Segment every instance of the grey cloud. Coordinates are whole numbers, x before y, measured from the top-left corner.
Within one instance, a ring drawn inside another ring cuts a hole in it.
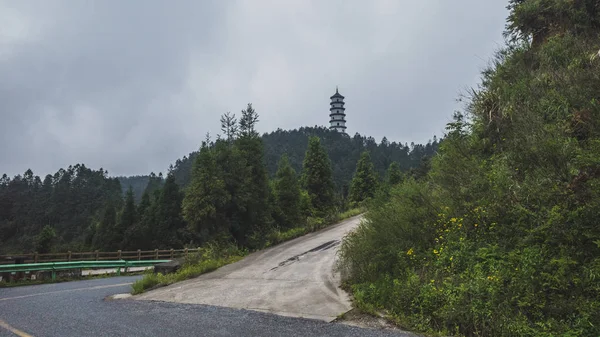
[[[462,87],[474,85],[478,73],[500,43],[505,15],[504,3],[472,0],[458,2],[438,1],[407,2],[403,1],[174,1],[0,1],[0,142],[0,172],[21,173],[30,167],[39,175],[79,162],[96,168],[103,167],[113,174],[139,174],[163,170],[174,160],[196,149],[207,131],[218,133],[218,116],[227,111],[237,113],[252,101],[261,116],[260,131],[267,132],[280,127],[285,129],[326,124],[328,120],[328,99],[337,84],[346,97],[349,131],[405,142],[425,142],[434,134],[439,135],[457,105],[454,101]]]

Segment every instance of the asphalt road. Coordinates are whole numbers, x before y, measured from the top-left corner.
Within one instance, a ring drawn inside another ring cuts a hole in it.
[[[126,337],[143,336],[334,336],[363,336],[367,337],[400,336],[408,336],[397,332],[380,330],[367,329],[336,323],[327,323],[323,321],[288,317],[246,310],[211,306],[162,302],[126,300],[105,300],[107,296],[130,291],[130,284],[140,276],[120,277],[63,283],[0,289],[0,336],[40,337],[122,336]]]
[[[201,304],[253,310],[287,316],[317,319],[329,322],[352,308],[349,296],[339,288],[340,282],[339,273],[333,271],[339,245],[345,234],[354,229],[359,224],[361,217],[357,216],[325,229],[252,254],[239,262],[225,266],[214,272],[202,275],[200,277],[155,290],[135,297],[139,300],[161,301],[194,304]]]

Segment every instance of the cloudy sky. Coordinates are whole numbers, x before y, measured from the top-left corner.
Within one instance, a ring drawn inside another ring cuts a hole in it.
[[[74,163],[85,163],[88,167],[108,169],[111,175],[126,175],[165,171],[169,164],[198,147],[206,132],[219,133],[219,115],[228,111],[238,114],[251,101],[260,115],[259,132],[327,124],[329,100],[337,84],[346,99],[348,132],[403,142],[425,142],[435,134],[440,136],[453,111],[462,106],[455,101],[461,92],[477,83],[479,73],[503,42],[502,32],[507,14],[506,1],[478,0],[386,0],[217,0],[211,1],[189,0],[100,0],[96,1],[74,0],[0,0],[0,171],[13,175],[31,168],[36,174],[43,175]]]

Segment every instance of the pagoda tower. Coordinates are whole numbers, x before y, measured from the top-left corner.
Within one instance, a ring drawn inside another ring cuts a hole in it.
[[[330,124],[329,129],[337,131],[343,133],[345,133],[346,128],[345,124],[346,122],[345,117],[346,117],[344,104],[344,97],[339,93],[336,85],[336,93],[330,97],[331,101],[330,106],[331,104],[330,111]]]

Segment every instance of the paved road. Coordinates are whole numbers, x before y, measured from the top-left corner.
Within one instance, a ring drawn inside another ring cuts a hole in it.
[[[54,337],[109,336],[119,337],[170,336],[323,336],[342,337],[363,336],[367,337],[408,336],[397,332],[359,328],[342,324],[305,319],[286,317],[253,311],[211,306],[160,302],[127,300],[104,300],[107,296],[130,291],[130,283],[140,276],[132,276],[13,288],[0,289],[0,337],[16,336],[25,337]]]
[[[334,273],[333,269],[339,244],[344,235],[356,227],[360,221],[360,216],[349,219],[327,229],[301,237],[263,251],[257,252],[238,262],[224,267],[214,272],[167,287],[158,289],[135,297],[140,300],[146,300],[209,305],[248,309],[288,316],[332,321],[339,315],[351,309],[351,303],[348,295],[339,288],[340,281],[339,273]]]

